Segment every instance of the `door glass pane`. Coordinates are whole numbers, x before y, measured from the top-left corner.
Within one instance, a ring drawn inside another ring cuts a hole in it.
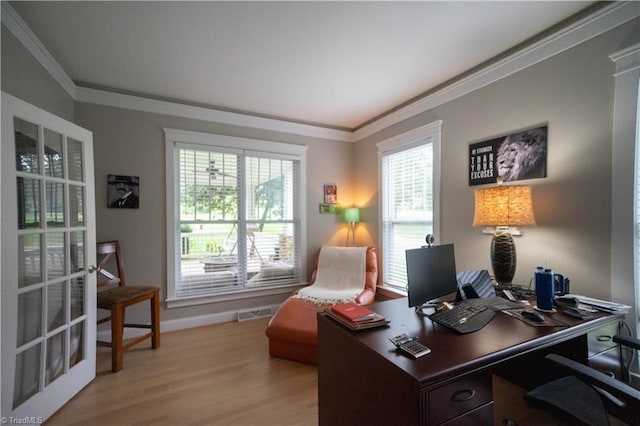
[[[85,281],[84,276],[76,278],[70,280],[70,285],[71,321],[85,314],[84,304],[85,296]]]
[[[17,198],[18,220],[18,229],[36,228],[40,226],[41,207],[40,199],[41,195],[40,190],[40,181],[35,179],[27,178],[17,177]]]
[[[46,353],[46,363],[45,386],[51,384],[54,380],[62,375],[64,371],[64,352],[65,332],[63,331],[47,339]]]
[[[48,286],[47,301],[48,305],[47,314],[47,331],[49,332],[65,324],[65,306],[66,282],[62,282],[60,283],[52,284]]]
[[[19,353],[16,357],[13,407],[16,408],[30,397],[38,393],[39,389],[38,379],[40,370],[40,362],[41,344],[37,344],[23,352]]]
[[[2,312],[12,333],[2,333],[3,365],[0,377],[10,379],[10,383],[2,383],[3,414],[8,420],[39,414],[46,418],[95,377],[95,276],[85,272],[90,259],[94,264],[95,238],[94,218],[95,206],[87,200],[93,200],[95,188],[86,184],[87,178],[93,176],[92,139],[89,132],[16,99],[2,95],[2,123],[8,123],[9,140],[1,143],[15,149],[15,154],[8,155],[9,167],[3,174],[7,177],[0,206],[15,222],[2,230],[3,246],[13,250],[14,259],[11,265],[3,263],[11,278],[2,281]],[[14,199],[7,199],[9,192]],[[74,371],[68,375],[70,366]],[[12,341],[5,341],[8,335]]]
[[[83,343],[84,339],[85,327],[85,321],[81,321],[83,322],[78,323],[71,327],[70,332],[70,351],[69,368],[71,368],[85,358],[84,347]]]
[[[47,280],[51,280],[66,275],[66,265],[65,240],[65,235],[63,232],[47,233]]]
[[[17,171],[31,173],[39,173],[38,148],[37,144],[38,136],[38,129],[37,125],[22,120],[18,118],[14,118],[16,169]]]
[[[44,135],[45,150],[44,157],[44,170],[46,175],[49,176],[59,178],[63,178],[63,164],[62,135],[51,130],[44,128]]]
[[[65,220],[64,209],[64,185],[65,184],[47,181],[45,185],[46,210],[47,212],[47,227],[61,227],[65,225],[64,218]]]
[[[17,340],[17,347],[21,346],[42,335],[42,288],[38,289],[18,295]]]
[[[71,258],[70,273],[74,273],[79,272],[85,270],[85,250],[84,241],[85,235],[84,231],[75,231],[70,233],[70,254]]]
[[[42,267],[41,234],[26,234],[18,236],[18,247],[19,253],[18,260],[18,287],[21,288],[43,281],[42,274]]]
[[[69,180],[80,181],[84,181],[83,170],[83,148],[82,143],[78,141],[71,138],[67,138],[67,146],[68,166],[69,170],[68,177]]]
[[[80,186],[73,185],[69,185],[69,221],[70,219],[69,227],[75,227],[84,226],[84,187]]]

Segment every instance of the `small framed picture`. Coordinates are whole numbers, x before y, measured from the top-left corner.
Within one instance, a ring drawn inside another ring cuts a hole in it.
[[[331,203],[335,204],[338,200],[337,195],[337,185],[335,184],[325,184],[324,187],[324,203]]]
[[[337,215],[342,214],[342,208],[340,204],[334,203],[320,203],[319,206],[319,213],[322,214],[330,214]]]
[[[107,181],[108,185],[107,195],[108,197],[108,208],[116,208],[139,209],[139,177],[135,176],[112,175],[108,175]]]

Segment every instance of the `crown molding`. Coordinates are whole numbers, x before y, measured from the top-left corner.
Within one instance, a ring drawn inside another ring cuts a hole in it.
[[[9,30],[75,101],[208,121],[259,129],[348,142],[356,142],[410,118],[479,89],[551,57],[640,16],[640,8],[637,1],[615,2],[539,41],[505,58],[423,97],[360,128],[350,131],[225,111],[195,106],[96,89],[77,86],[51,54],[10,5],[2,0],[2,22]]]
[[[609,56],[614,63],[615,61],[616,71],[613,77],[617,77],[627,72],[639,69],[640,67],[640,43],[628,47]]]
[[[196,106],[191,106],[174,102],[164,101],[137,96],[78,86],[76,90],[76,101],[152,113],[163,114],[179,117],[259,129],[348,142],[353,142],[353,132],[274,119],[266,118]]]
[[[507,57],[416,101],[356,130],[355,135],[355,140],[360,140],[400,122],[472,92],[549,58],[640,16],[640,8],[638,2],[634,1],[627,2],[616,2],[602,9]]]

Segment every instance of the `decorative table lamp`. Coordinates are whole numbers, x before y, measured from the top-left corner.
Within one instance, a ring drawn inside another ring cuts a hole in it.
[[[516,249],[512,236],[513,226],[536,225],[532,207],[531,186],[498,186],[475,190],[475,209],[473,226],[480,226],[495,227],[491,247],[491,261],[495,279],[502,288],[512,283],[516,268]]]
[[[343,211],[343,216],[344,222],[347,222],[349,226],[347,236],[347,242],[349,242],[349,235],[352,234],[352,246],[355,246],[355,229],[356,223],[360,222],[360,208],[345,208]]]

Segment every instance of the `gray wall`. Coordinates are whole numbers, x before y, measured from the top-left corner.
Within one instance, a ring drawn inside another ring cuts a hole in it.
[[[533,200],[537,226],[523,229],[525,235],[514,238],[517,246],[518,266],[514,282],[528,285],[535,265],[546,265],[569,276],[573,292],[606,299],[612,297],[611,270],[612,184],[612,148],[614,89],[614,63],[609,59],[609,55],[640,41],[640,23],[636,20],[509,77],[408,120],[360,142],[356,151],[358,194],[369,194],[372,222],[377,221],[377,169],[370,167],[377,159],[376,143],[421,125],[442,119],[442,234],[439,241],[455,243],[457,269],[490,268],[489,249],[491,237],[472,227],[474,204],[474,188],[467,185],[468,143],[542,123],[549,123],[547,178],[518,182],[533,185]],[[621,175],[633,176],[633,163],[627,161]],[[377,230],[371,229],[371,238],[376,242],[379,237]],[[633,280],[616,285],[633,288]],[[632,201],[633,187],[623,196]],[[633,298],[623,301],[633,305]],[[631,210],[624,213],[628,216],[634,215]],[[627,299],[632,292],[626,291]]]
[[[319,215],[317,206],[322,200],[323,183],[334,182],[338,185],[340,201],[349,202],[353,188],[349,187],[353,179],[351,161],[355,148],[353,144],[231,126],[158,114],[146,113],[77,102],[75,111],[76,123],[94,132],[94,153],[96,189],[97,241],[119,239],[126,259],[127,280],[132,283],[143,283],[162,286],[162,296],[166,295],[166,246],[165,145],[163,127],[307,145],[307,179],[308,265],[311,261],[322,244],[344,245],[346,226],[334,215]],[[107,209],[107,178],[109,174],[140,176],[140,209]],[[161,320],[212,314],[246,308],[280,303],[284,299],[284,295],[182,308],[162,309]]]
[[[51,76],[2,24],[1,35],[1,90],[69,121],[73,121],[73,115],[74,101]]]

